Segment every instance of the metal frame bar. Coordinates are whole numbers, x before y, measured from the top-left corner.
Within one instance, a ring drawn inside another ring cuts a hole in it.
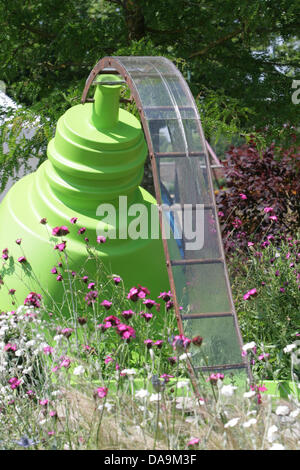
[[[247,369],[247,367],[245,363],[238,363],[234,364],[226,364],[213,366],[209,366],[195,367],[196,370],[209,371],[222,370],[241,369]]]
[[[121,80],[116,82],[110,81],[102,81],[104,82],[98,81],[98,82],[96,81],[92,82],[92,85],[97,86],[97,85],[104,86],[110,85],[111,86],[116,86],[125,84],[127,83],[123,80]]]
[[[156,151],[155,156],[157,158],[187,158],[187,156],[185,153],[181,152],[175,152],[161,153],[157,153]],[[190,152],[188,156],[189,157],[205,157],[205,153],[203,152]]]
[[[191,258],[193,259],[185,259],[175,260],[171,260],[171,264],[172,266],[183,265],[189,265],[208,264],[213,264],[224,263],[224,260],[221,258],[209,259],[202,258],[204,259],[195,259]]]
[[[207,318],[227,317],[233,317],[233,316],[232,312],[227,312],[221,313],[217,312],[213,313],[209,312],[211,313],[198,313],[184,314],[181,316],[183,321],[186,320],[190,319]]]
[[[188,204],[184,205],[180,203],[175,202],[173,205],[168,206],[168,208],[165,207],[166,205],[162,208],[160,208],[166,212],[179,211],[183,210],[192,211],[203,210],[201,209],[208,210],[214,210],[215,208],[215,206],[214,205],[204,204],[199,203],[200,206],[203,206],[199,208],[195,206],[197,205],[195,204]]]

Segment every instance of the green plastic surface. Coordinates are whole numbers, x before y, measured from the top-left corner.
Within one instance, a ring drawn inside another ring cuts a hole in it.
[[[120,85],[96,85],[95,102],[77,105],[71,108],[58,120],[55,136],[49,143],[47,151],[48,160],[41,165],[35,173],[25,176],[13,186],[0,205],[1,230],[0,235],[0,249],[8,249],[10,258],[4,263],[0,271],[4,284],[0,290],[0,310],[11,310],[22,303],[30,291],[42,294],[45,301],[50,303],[50,296],[59,304],[63,299],[64,291],[62,283],[57,281],[51,270],[58,262],[58,250],[54,250],[54,245],[62,240],[67,241],[68,269],[78,271],[87,261],[85,237],[89,238],[89,245],[96,246],[97,252],[107,271],[122,277],[127,289],[139,284],[149,287],[153,299],[162,291],[170,289],[161,239],[125,239],[109,239],[103,244],[96,244],[97,228],[109,228],[96,213],[99,204],[112,203],[117,211],[116,226],[111,228],[119,230],[130,222],[123,210],[119,213],[119,196],[126,196],[128,205],[135,203],[143,204],[151,214],[151,206],[157,203],[150,194],[139,186],[143,176],[147,148],[140,122],[131,114],[119,107]],[[54,227],[65,225],[69,228],[70,232],[66,237],[52,237],[51,232]],[[89,277],[92,281],[95,268],[94,262],[87,262]],[[97,77],[101,80],[120,81],[119,77],[108,75]],[[17,261],[20,256],[25,256],[28,263],[22,264]],[[85,235],[77,235],[80,227],[86,227]],[[8,294],[8,289],[16,289],[15,298]],[[69,222],[72,217],[79,218],[75,226]],[[39,224],[42,218],[47,218],[47,225]],[[15,243],[18,238],[22,239],[21,246]],[[148,229],[150,234],[151,223]]]

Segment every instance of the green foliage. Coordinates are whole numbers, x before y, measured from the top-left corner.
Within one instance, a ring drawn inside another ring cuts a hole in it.
[[[254,360],[253,372],[262,379],[285,380],[289,378],[290,374],[291,361],[290,354],[284,352],[285,347],[296,342],[299,334],[299,311],[300,307],[299,284],[299,273],[297,269],[299,258],[299,240],[290,238],[286,240],[270,240],[270,245],[263,249],[259,243],[248,248],[248,257],[241,263],[239,254],[231,258],[230,269],[232,281],[232,285],[239,321],[244,343],[256,342],[257,352],[248,360]],[[246,300],[242,299],[245,294],[254,287],[257,291],[257,295],[251,296]],[[294,372],[299,380],[300,374],[299,365],[296,365]],[[263,353],[270,354],[267,359],[257,359]]]
[[[292,83],[299,72],[299,52],[297,48],[299,29],[299,4],[295,1],[279,0],[231,1],[211,0],[145,1],[133,2],[126,0],[71,0],[67,2],[56,0],[40,0],[36,2],[0,0],[0,79],[5,81],[9,95],[43,120],[47,118],[49,128],[53,131],[58,117],[70,106],[79,102],[86,78],[97,61],[106,55],[162,55],[172,59],[183,73],[198,103],[204,125],[206,136],[216,147],[222,157],[228,143],[233,140],[236,145],[240,142],[240,135],[246,136],[268,125],[271,136],[278,135],[283,123],[298,124],[297,105],[291,103]],[[11,159],[11,165],[6,165],[7,172],[17,168],[19,159],[26,161],[30,154],[44,153],[49,135],[48,130],[44,137],[34,138],[30,144],[11,142],[10,153],[4,159]],[[28,118],[23,114],[23,125]]]
[[[250,4],[246,1],[193,1],[185,0],[160,2],[143,0],[136,2],[114,0],[96,1],[71,0],[67,3],[56,0],[40,0],[36,2],[28,2],[0,0],[1,24],[1,78],[7,82],[9,94],[28,105],[49,95],[55,88],[66,89],[70,83],[84,78],[97,60],[106,55],[165,55],[183,59],[187,62],[190,84],[195,94],[224,89],[225,95],[239,100],[242,107],[252,108],[260,113],[252,121],[255,125],[258,119],[265,122],[267,107],[271,112],[268,120],[282,120],[296,115],[291,104],[291,79],[299,69],[299,53],[295,47],[297,43],[299,6],[296,1],[256,0]],[[286,67],[283,73],[279,67]]]
[[[271,447],[270,428],[276,428],[276,445],[291,450],[297,448],[297,400],[292,395],[282,408],[283,400],[273,400],[273,408],[265,394],[255,392],[242,396],[245,387],[235,387],[233,379],[226,377],[210,384],[204,381],[204,377],[199,377],[200,398],[194,393],[191,381],[187,379],[187,367],[184,359],[170,368],[170,374],[166,375],[164,361],[160,360],[159,350],[152,348],[139,369],[129,367],[127,342],[120,345],[115,339],[113,354],[106,360],[97,350],[78,347],[76,333],[59,330],[50,345],[48,332],[53,326],[54,315],[42,315],[42,310],[22,305],[14,312],[0,315],[1,344],[0,407],[0,450],[51,450],[160,449],[179,450],[266,449]],[[77,326],[86,347],[92,343],[94,331],[85,324]],[[138,342],[131,352],[133,364],[137,365],[143,350]],[[283,421],[280,409],[287,409],[290,415]],[[154,364],[158,364],[158,374],[153,376]],[[97,346],[106,347],[99,341]],[[116,358],[120,367],[116,367]],[[137,378],[143,374],[144,379]]]
[[[219,158],[223,159],[226,151],[229,145],[238,145],[243,142],[246,134],[246,128],[245,124],[254,113],[253,109],[241,105],[238,99],[226,96],[224,89],[213,90],[203,87],[203,91],[200,92],[196,98],[196,103],[198,107],[203,126],[204,134],[208,136],[214,147],[215,151]]]
[[[30,170],[30,166],[29,157],[35,157],[41,162],[45,160],[46,156],[46,146],[53,134],[53,128],[47,119],[42,116],[38,117],[30,109],[26,111],[20,109],[16,111],[13,110],[7,113],[5,122],[0,128],[0,161],[1,164],[0,169],[0,191],[4,191],[9,178],[17,179],[17,174],[22,166],[26,175]],[[34,127],[35,131],[31,132]]]

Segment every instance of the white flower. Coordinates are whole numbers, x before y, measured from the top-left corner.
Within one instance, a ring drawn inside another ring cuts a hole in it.
[[[150,398],[150,402],[156,401],[160,401],[161,399],[161,394],[159,393],[155,394],[151,394]]]
[[[248,391],[250,392],[245,392],[243,395],[243,397],[247,398],[251,398],[256,395],[256,392],[254,391]]]
[[[55,391],[52,392],[52,396],[57,397],[62,397],[64,394],[64,392],[59,390]]]
[[[256,345],[257,344],[253,341],[249,343],[247,343],[242,347],[243,351],[248,351],[246,350],[253,349]]]
[[[187,418],[186,417],[185,422],[196,425],[198,424],[198,420],[197,417],[193,416],[191,416]]]
[[[267,438],[270,443],[271,443],[276,440],[279,436],[278,435],[278,427],[275,425],[271,425],[267,432]]]
[[[191,353],[185,353],[179,356],[179,361],[181,361],[185,360],[190,357],[191,357]]]
[[[23,355],[24,351],[25,350],[19,349],[16,351],[15,352],[15,356],[19,357]]]
[[[230,385],[223,385],[220,391],[221,394],[227,397],[233,396],[234,392],[237,388],[236,386],[233,386],[229,384]]]
[[[3,326],[2,328],[1,326],[0,332],[0,336],[4,336],[6,331],[10,328],[7,326]]]
[[[80,366],[75,367],[73,371],[74,376],[75,375],[79,375],[84,374],[85,370],[85,369],[82,365],[78,365]]]
[[[149,392],[145,389],[141,389],[137,391],[136,390],[135,397],[138,398],[144,398],[148,396],[149,396]]]
[[[291,344],[289,345],[288,345],[283,349],[284,353],[288,353],[292,351],[292,350],[296,348],[296,344]]]
[[[234,418],[230,420],[224,425],[225,428],[232,427],[233,427],[239,422],[240,418]]]
[[[254,417],[257,413],[257,411],[256,410],[252,410],[248,412],[247,412],[246,416],[249,416],[254,415]]]
[[[131,375],[135,375],[136,374],[136,370],[134,369],[125,369],[121,371],[121,374]]]
[[[282,406],[278,406],[275,412],[277,414],[275,415],[281,416],[285,416],[289,415],[290,410],[288,406],[284,405],[280,405]]]
[[[152,361],[156,360],[155,359],[155,354],[152,348],[150,348],[149,351],[150,356]]]
[[[112,409],[114,405],[110,402],[106,402],[105,404],[101,404],[98,406],[98,410],[100,410],[100,411],[104,408],[106,408],[109,413]]]
[[[244,423],[243,422],[243,427],[246,428],[251,427],[249,426],[253,425],[257,423],[257,420],[254,418],[252,418],[250,419]]]
[[[36,342],[35,340],[29,340],[31,341],[26,342],[26,347],[28,348],[34,346]]]
[[[176,409],[180,409],[193,408],[195,404],[194,403],[192,399],[188,397],[177,397],[176,400]]]
[[[12,395],[7,394],[5,398],[6,398],[7,401],[12,401],[15,397]]]
[[[290,417],[294,418],[297,417],[300,412],[300,409],[297,409],[295,410],[290,413]]]
[[[275,258],[279,258],[280,257],[280,253],[276,252],[275,254]]]
[[[177,387],[178,389],[182,388],[187,387],[189,386],[189,382],[187,381],[178,381],[177,383]]]
[[[272,445],[273,446],[268,449],[270,450],[285,450],[284,446],[279,443],[275,443]]]
[[[57,335],[53,338],[55,342],[59,343],[63,339],[63,335],[57,334],[59,335]]]

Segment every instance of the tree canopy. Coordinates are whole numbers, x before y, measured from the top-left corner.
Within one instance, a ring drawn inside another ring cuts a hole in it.
[[[62,112],[71,105],[78,103],[86,79],[91,69],[100,58],[109,55],[163,55],[173,60],[183,73],[198,103],[207,137],[223,129],[249,133],[266,127],[278,129],[287,124],[298,126],[299,106],[292,103],[293,81],[299,78],[299,29],[300,5],[297,0],[163,0],[67,0],[0,0],[0,79],[6,83],[8,94],[28,109],[48,117],[53,124]]]

